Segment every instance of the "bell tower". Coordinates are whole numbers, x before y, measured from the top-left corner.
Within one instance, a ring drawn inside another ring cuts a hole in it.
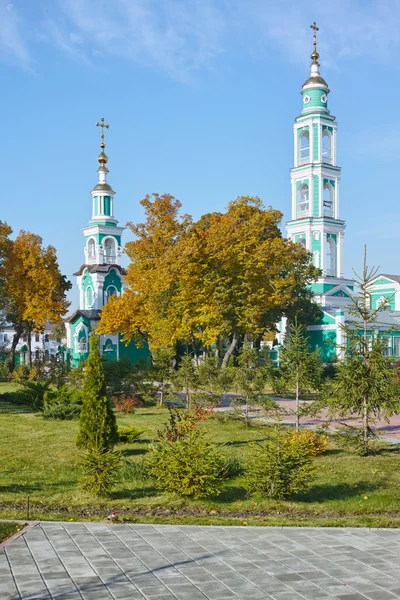
[[[122,252],[121,237],[125,227],[118,227],[118,222],[114,216],[114,200],[115,192],[107,181],[108,167],[107,169],[108,157],[105,152],[105,138],[104,131],[110,127],[102,120],[96,123],[96,127],[101,127],[101,149],[98,159],[99,166],[97,170],[99,177],[98,182],[91,192],[92,200],[92,217],[87,226],[82,229],[85,239],[84,255],[85,259],[84,264],[76,275],[80,299],[79,308],[85,310],[100,310],[112,294],[121,295],[124,271],[121,266],[121,256]]]
[[[341,169],[337,164],[336,152],[337,146],[337,125],[335,117],[331,115],[328,106],[328,96],[330,92],[328,85],[320,74],[319,54],[317,50],[317,26],[315,22],[310,26],[313,31],[313,46],[310,75],[303,84],[301,91],[303,106],[301,113],[295,120],[293,128],[294,136],[294,166],[291,170],[292,208],[292,218],[286,225],[288,238],[303,245],[312,253],[314,265],[322,270],[322,275],[312,287],[318,302],[325,304],[324,293],[338,286],[353,286],[353,282],[343,278],[343,243],[345,223],[340,217],[340,175]]]

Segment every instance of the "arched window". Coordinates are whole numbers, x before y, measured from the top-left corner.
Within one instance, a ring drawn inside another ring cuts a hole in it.
[[[104,242],[104,251],[105,261],[110,264],[111,263],[115,262],[115,243],[113,239],[111,238],[107,238]]]
[[[87,352],[87,338],[84,329],[81,329],[79,332],[78,339],[77,350],[79,353],[83,353]]]
[[[112,285],[108,287],[106,291],[106,300],[107,300],[112,296],[117,294],[117,290],[115,286]]]
[[[95,256],[95,241],[92,237],[91,239],[89,239],[87,246],[88,254],[88,258],[94,258]]]
[[[41,350],[37,349],[35,351],[35,359],[36,361],[40,360],[40,351]]]
[[[386,297],[382,295],[382,296],[378,297],[380,298],[376,301],[376,308],[380,307],[387,302],[387,301]]]
[[[325,184],[323,190],[323,212],[324,216],[333,216],[333,190],[331,185],[329,184]]]
[[[299,160],[300,164],[302,164],[310,162],[310,140],[309,133],[306,129],[301,133],[300,140],[300,153]]]
[[[309,215],[309,189],[307,183],[300,186],[298,193],[298,217],[304,217]]]
[[[88,286],[86,290],[86,308],[89,309],[93,307],[93,290],[91,286]]]
[[[320,255],[319,251],[314,251],[313,254],[313,264],[316,268],[320,268]]]
[[[327,276],[336,276],[336,245],[335,241],[332,237],[328,237],[326,245],[326,272]]]
[[[324,130],[322,136],[322,161],[328,163],[332,163],[331,135],[329,131],[330,130]]]

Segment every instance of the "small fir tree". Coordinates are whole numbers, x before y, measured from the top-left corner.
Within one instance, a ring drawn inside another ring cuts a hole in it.
[[[354,272],[358,291],[352,298],[352,304],[347,309],[353,318],[350,323],[344,325],[345,344],[341,349],[342,359],[338,364],[336,376],[327,386],[324,397],[332,414],[337,413],[341,416],[357,416],[362,419],[361,434],[362,432],[361,454],[365,456],[370,453],[370,438],[374,436],[373,424],[377,417],[381,416],[388,421],[391,416],[400,411],[400,387],[396,369],[392,366],[392,360],[386,354],[387,346],[383,335],[379,331],[376,323],[379,313],[387,308],[389,299],[374,308],[371,308],[370,287],[378,272],[377,268],[367,268],[366,249],[364,247],[364,266],[361,276]]]
[[[172,363],[175,353],[172,349],[158,349],[153,354],[152,377],[157,383],[157,388],[159,395],[159,403],[162,407],[165,396],[170,386],[171,373],[172,369]]]
[[[262,362],[260,360],[259,352],[251,346],[249,342],[245,342],[239,353],[238,360],[238,366],[234,368],[233,383],[235,390],[243,397],[245,404],[245,414],[246,424],[248,424],[249,411],[249,407],[253,405],[261,405],[269,409],[272,402],[264,393],[265,383],[265,373]]]
[[[111,450],[118,439],[116,420],[106,392],[103,364],[99,349],[99,341],[97,335],[93,332],[90,338],[90,353],[86,365],[82,397],[82,405],[77,442],[78,447],[84,448],[88,450],[105,451]]]
[[[192,394],[197,390],[198,384],[198,380],[196,370],[192,358],[188,353],[182,356],[178,370],[173,373],[172,379],[172,383],[175,389],[180,390],[184,393],[185,397],[186,407],[189,411],[191,407]]]
[[[295,412],[296,424],[296,430],[299,429],[301,414],[301,398],[302,394],[318,389],[320,385],[323,371],[323,364],[318,350],[311,351],[309,344],[302,325],[296,321],[290,326],[280,353],[280,359],[279,382],[282,390],[287,393],[294,393],[296,404]]]

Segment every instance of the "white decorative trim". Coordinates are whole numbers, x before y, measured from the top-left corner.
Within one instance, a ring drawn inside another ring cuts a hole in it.
[[[337,324],[326,324],[324,325],[312,325],[307,327],[307,331],[319,331],[332,330],[332,331],[337,329]]]

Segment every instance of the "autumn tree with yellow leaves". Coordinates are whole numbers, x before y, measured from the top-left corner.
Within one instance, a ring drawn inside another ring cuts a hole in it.
[[[130,259],[126,280],[127,290],[121,297],[112,297],[102,311],[98,333],[124,333],[126,340],[144,338],[148,340],[151,349],[172,347],[179,341],[194,345],[199,341],[206,352],[213,347],[223,347],[222,366],[226,366],[230,357],[244,339],[260,340],[266,332],[272,330],[282,315],[312,318],[316,311],[308,285],[318,277],[319,271],[313,267],[310,254],[300,245],[284,239],[279,228],[283,213],[271,208],[266,209],[258,197],[242,196],[229,203],[226,213],[212,213],[204,215],[195,223],[188,215],[179,216],[180,202],[168,194],[161,196],[154,194],[141,201],[146,213],[146,222],[136,225],[129,224],[136,240],[127,244],[126,251]]]
[[[30,336],[31,332],[41,332],[47,323],[58,325],[67,311],[69,304],[66,298],[66,293],[71,287],[71,283],[61,274],[57,260],[56,251],[53,246],[43,247],[42,238],[38,235],[21,230],[14,242],[0,234],[4,247],[4,255],[0,265],[0,280],[2,288],[1,301],[1,309],[7,321],[13,324],[15,332],[12,342],[10,356],[10,371],[14,369],[16,348],[21,336],[28,335],[28,358],[31,365],[31,355]]]

